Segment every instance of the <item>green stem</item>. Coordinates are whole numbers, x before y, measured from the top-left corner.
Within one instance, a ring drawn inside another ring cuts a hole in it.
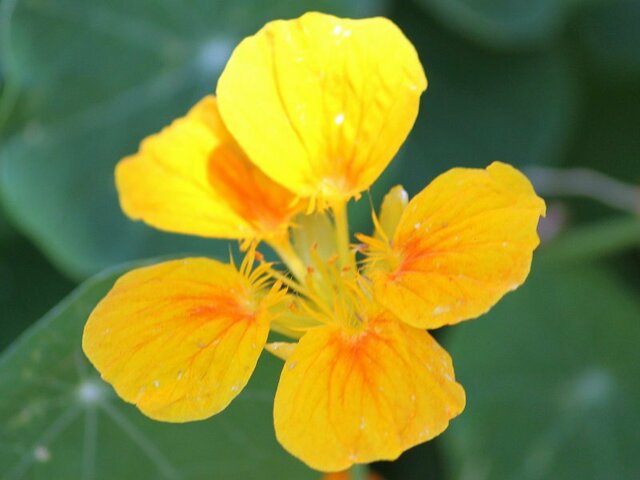
[[[333,211],[336,230],[336,239],[340,264],[342,268],[348,267],[353,269],[352,259],[350,252],[350,235],[349,230],[347,208],[346,203],[341,203],[333,207]]]
[[[306,268],[304,264],[293,248],[288,238],[278,242],[269,242],[269,244],[278,255],[290,271],[299,282],[304,282],[306,274]]]
[[[368,465],[364,464],[357,464],[353,465],[350,471],[350,480],[367,480],[368,475],[369,471]]]
[[[547,167],[535,166],[524,170],[539,194],[543,196],[579,196],[593,199],[611,207],[636,214],[640,213],[640,187],[615,179],[597,171],[586,168],[555,169]]]
[[[633,217],[622,217],[624,218],[611,219],[576,228],[564,234],[544,245],[537,256],[540,262],[577,261],[588,261],[616,253],[623,250],[634,247],[640,247],[640,219]]]

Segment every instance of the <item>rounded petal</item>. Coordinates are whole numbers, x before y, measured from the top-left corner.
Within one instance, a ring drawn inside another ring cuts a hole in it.
[[[463,410],[465,400],[463,388],[456,383],[449,355],[426,332],[378,314],[361,331],[351,332],[335,327],[320,327],[307,333],[286,361],[275,398],[274,415],[276,435],[285,449],[315,469],[326,471],[344,470],[352,464],[394,459],[410,447],[433,438],[446,428],[449,421]]]
[[[328,199],[356,196],[371,185],[391,160],[410,131],[418,111],[420,94],[426,89],[426,79],[415,49],[398,28],[389,20],[382,18],[351,20],[318,13],[308,13],[295,20],[270,22],[255,35],[244,39],[233,53],[219,80],[217,90],[221,114],[227,127],[255,164],[272,178],[300,196]]]
[[[401,217],[384,267],[371,273],[376,299],[402,320],[416,327],[430,329],[476,317],[486,312],[504,295],[521,285],[529,273],[533,251],[539,243],[536,229],[540,217],[545,211],[545,204],[536,194],[526,177],[509,165],[496,162],[485,169],[453,169],[440,176],[409,202]]]
[[[215,97],[207,96],[193,107],[185,117],[179,118],[161,132],[144,139],[137,154],[123,159],[116,168],[116,181],[123,210],[131,218],[140,219],[161,230],[209,237],[238,238],[264,237],[285,230],[294,210],[294,195],[270,179],[251,163],[227,131],[219,115]]]
[[[120,278],[108,294],[93,311],[85,327],[83,339],[83,349],[90,360],[107,382],[111,383],[120,397],[137,405],[142,412],[155,419],[172,422],[182,422],[206,418],[224,409],[244,387],[255,367],[269,330],[269,318],[255,301],[248,281],[231,265],[201,258],[171,261],[131,271]]]

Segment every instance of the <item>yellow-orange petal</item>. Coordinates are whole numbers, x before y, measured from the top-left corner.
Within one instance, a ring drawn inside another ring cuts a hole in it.
[[[83,349],[90,360],[107,382],[111,383],[120,397],[135,405],[150,418],[171,422],[182,422],[206,418],[224,409],[244,387],[255,367],[269,330],[269,317],[254,295],[251,285],[233,266],[201,257],[167,262],[134,270],[121,277],[92,313],[85,327],[83,339]]]
[[[219,115],[216,100],[213,96],[207,96],[195,105],[185,116],[178,119],[159,133],[152,135],[143,141],[137,153],[122,160],[116,168],[116,181],[122,208],[129,217],[142,220],[160,230],[210,237],[233,238],[260,238],[278,234],[285,230],[293,213],[303,207],[294,205],[294,196],[287,190],[274,182],[252,164],[227,131]]]
[[[380,231],[375,232],[377,237],[389,239],[393,237],[402,214],[408,203],[408,194],[401,185],[396,185],[390,189],[383,199],[380,210],[379,219],[379,227]]]
[[[255,164],[276,181],[300,196],[328,200],[349,198],[368,188],[390,162],[412,127],[418,111],[419,98],[428,83],[414,47],[392,22],[383,18],[354,20],[313,12],[294,20],[270,22],[256,34],[243,40],[233,53],[218,83],[217,92],[221,114],[227,127]]]
[[[503,163],[495,162],[485,169],[453,169],[440,176],[409,202],[403,213],[393,238],[390,252],[378,271],[368,272],[373,281],[376,299],[403,321],[420,328],[434,328],[476,317],[486,312],[504,295],[521,285],[529,273],[533,251],[539,243],[536,229],[540,217],[545,211],[545,203],[535,193],[530,183],[524,175],[512,167]]]
[[[341,471],[354,464],[396,458],[408,448],[433,438],[446,428],[450,419],[462,412],[465,400],[463,388],[455,382],[450,357],[428,333],[399,322],[388,314],[375,314],[360,331],[349,331],[336,327],[321,327],[307,332],[287,360],[283,369],[275,398],[274,415],[276,435],[284,448],[313,468],[323,471]]]

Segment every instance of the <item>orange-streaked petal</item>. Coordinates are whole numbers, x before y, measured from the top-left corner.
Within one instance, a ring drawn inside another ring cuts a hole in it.
[[[377,300],[404,321],[419,328],[434,328],[476,317],[486,312],[504,295],[521,285],[529,273],[533,251],[539,243],[536,229],[540,217],[545,211],[545,204],[535,193],[528,179],[514,168],[503,163],[495,162],[485,169],[453,169],[437,178],[411,201],[405,209],[392,241],[390,252],[378,271],[370,272]]]
[[[418,111],[419,98],[428,83],[414,47],[392,22],[383,18],[351,20],[313,12],[294,20],[270,22],[255,35],[247,38],[235,49],[218,83],[217,92],[221,114],[227,127],[252,160],[269,176],[300,196],[328,200],[356,196],[371,185],[391,160],[411,129]]]
[[[313,468],[323,471],[341,471],[354,464],[396,458],[408,448],[433,438],[446,428],[450,419],[459,414],[464,407],[465,400],[463,388],[455,382],[450,357],[428,333],[378,314],[360,331],[351,332],[335,327],[322,327],[309,331],[301,340],[286,362],[282,372],[275,400],[274,415],[276,434],[282,446]]]
[[[84,351],[105,380],[113,385],[118,395],[127,401],[136,404],[141,411],[154,419],[172,422],[182,422],[206,418],[224,409],[244,387],[253,371],[266,340],[269,328],[268,314],[255,297],[248,280],[237,271],[234,266],[203,258],[190,258],[167,262],[131,271],[120,278],[109,293],[96,307],[85,326],[83,344]]]
[[[408,194],[401,185],[397,185],[390,189],[383,199],[380,210],[379,219],[379,227],[382,231],[375,232],[379,238],[383,238],[392,239],[403,212],[408,203]]]
[[[144,140],[136,154],[125,158],[117,165],[116,180],[122,208],[129,217],[142,220],[161,230],[209,237],[244,238],[264,237],[282,233],[288,225],[290,217],[300,206],[295,207],[293,194],[270,179],[251,163],[227,131],[219,115],[216,99],[209,95],[195,105],[185,116],[176,120],[168,127]]]

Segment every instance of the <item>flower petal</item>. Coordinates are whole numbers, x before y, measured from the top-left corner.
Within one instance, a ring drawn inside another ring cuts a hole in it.
[[[348,332],[337,327],[320,327],[307,333],[285,363],[275,399],[274,416],[277,437],[285,449],[315,469],[326,471],[340,471],[353,464],[396,458],[408,448],[433,438],[446,428],[450,419],[459,414],[464,407],[464,392],[454,379],[450,358],[428,333],[378,314],[359,332]]]
[[[269,176],[300,196],[329,199],[356,196],[371,185],[388,164],[408,134],[417,115],[420,95],[426,88],[426,79],[415,49],[402,33],[391,21],[381,18],[350,20],[313,12],[294,20],[270,22],[255,35],[247,38],[236,48],[220,78],[217,89],[221,114],[230,131],[252,160]]]
[[[231,265],[201,258],[171,261],[131,271],[120,278],[109,293],[96,307],[85,326],[83,341],[84,351],[105,380],[110,383],[124,400],[136,404],[141,411],[154,419],[172,422],[182,422],[206,418],[224,409],[244,387],[254,369],[267,337],[269,326],[269,317],[255,299],[249,282]]]
[[[411,201],[404,211],[394,236],[385,268],[371,273],[376,299],[404,321],[416,327],[430,329],[476,317],[486,312],[505,294],[521,285],[529,273],[533,251],[539,243],[536,229],[539,218],[545,211],[545,204],[535,193],[526,177],[509,165],[495,162],[486,169],[453,169],[437,178]]]
[[[161,132],[144,139],[138,153],[122,160],[116,168],[116,180],[122,207],[126,214],[134,219],[140,219],[157,228],[167,231],[211,237],[234,238],[249,238],[266,236],[285,230],[294,211],[294,195],[270,179],[251,163],[229,134],[220,118],[215,97],[207,96],[190,110],[185,117],[179,118]]]

